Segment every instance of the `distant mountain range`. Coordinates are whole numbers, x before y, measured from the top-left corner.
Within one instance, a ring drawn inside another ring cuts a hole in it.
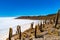
[[[48,14],[50,15],[40,16],[23,16],[15,18],[17,19],[27,19],[38,20],[42,20],[51,19],[56,18],[56,14]],[[59,17],[60,19],[60,15],[59,13]]]

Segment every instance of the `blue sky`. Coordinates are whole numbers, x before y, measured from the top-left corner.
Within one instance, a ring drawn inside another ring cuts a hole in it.
[[[60,0],[0,0],[0,17],[9,17],[22,16],[35,15],[45,15],[55,13],[59,10],[57,9],[60,9]]]

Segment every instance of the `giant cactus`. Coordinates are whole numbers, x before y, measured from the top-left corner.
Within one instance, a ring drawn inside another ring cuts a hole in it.
[[[40,31],[43,32],[43,28],[42,30],[43,26],[41,22],[41,25],[39,27]]]
[[[60,10],[59,10],[56,16],[55,28],[56,28],[57,24],[58,24],[58,20],[60,12]]]
[[[17,34],[19,34],[19,39],[21,39],[21,28],[18,24],[17,29]]]
[[[11,40],[12,34],[12,28],[10,28],[9,31],[9,40]]]
[[[37,34],[36,36],[37,30],[37,26],[35,26],[35,38],[37,38]]]

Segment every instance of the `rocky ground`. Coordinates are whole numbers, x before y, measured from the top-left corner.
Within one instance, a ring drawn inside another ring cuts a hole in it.
[[[31,28],[34,26],[30,26],[32,27],[26,30],[22,33],[21,34],[21,40],[56,40],[60,40],[60,29],[54,28],[55,23],[54,25],[54,23],[49,23],[51,22],[44,24],[40,25],[36,25],[36,34],[37,38],[35,38],[35,28]],[[20,40],[19,38],[19,34],[14,35],[11,39],[14,40]],[[43,32],[41,32],[39,27],[42,27]],[[60,28],[60,24],[59,24],[56,26]]]

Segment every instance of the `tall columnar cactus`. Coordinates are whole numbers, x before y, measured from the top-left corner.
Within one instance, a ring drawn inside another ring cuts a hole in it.
[[[21,28],[18,24],[17,28],[17,32],[19,35],[19,39],[21,39]]]
[[[37,26],[35,26],[35,38],[37,38],[37,34],[36,36],[37,30]]]
[[[55,24],[55,18],[54,16],[53,21]]]
[[[19,39],[21,39],[21,26],[20,28]]]
[[[42,30],[43,26],[41,22],[41,25],[39,27],[40,31],[43,32],[43,28]]]
[[[59,13],[60,15],[60,10],[58,10],[58,12],[56,16],[55,28],[56,28],[56,27],[58,23]]]
[[[12,28],[9,28],[9,40],[11,40],[12,34],[13,30],[12,32]]]
[[[45,28],[45,24],[42,24],[43,28]]]
[[[46,18],[44,22],[46,25],[47,20]]]
[[[49,22],[50,20],[50,24],[52,24],[52,20],[50,18]]]
[[[19,39],[21,39],[21,28],[18,24],[16,33],[19,34]]]
[[[33,25],[34,23],[32,21],[31,25],[31,29],[33,29]]]

